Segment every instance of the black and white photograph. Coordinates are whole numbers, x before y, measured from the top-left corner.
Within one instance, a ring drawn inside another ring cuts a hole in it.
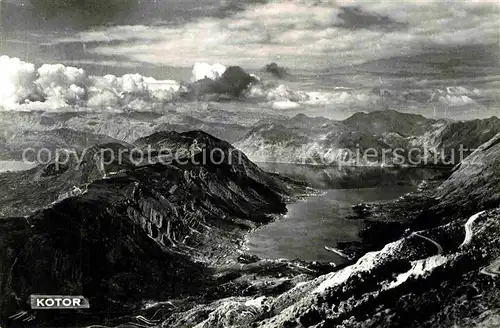
[[[446,328],[500,328],[500,0],[0,0],[0,328]]]

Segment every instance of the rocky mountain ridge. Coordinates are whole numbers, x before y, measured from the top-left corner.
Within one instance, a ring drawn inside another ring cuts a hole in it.
[[[498,319],[496,312],[499,296],[495,287],[498,282],[500,247],[498,235],[499,210],[498,191],[498,133],[486,141],[453,170],[449,178],[436,190],[429,187],[426,193],[427,200],[417,197],[410,201],[401,200],[385,206],[388,211],[376,211],[382,224],[378,234],[373,230],[363,233],[377,240],[369,253],[357,252],[352,262],[336,267],[315,263],[262,260],[236,251],[245,231],[273,219],[271,215],[285,212],[285,199],[304,190],[303,186],[263,171],[228,143],[200,131],[183,133],[161,132],[136,140],[133,147],[182,149],[180,160],[165,164],[128,163],[103,165],[102,157],[90,156],[84,159],[84,169],[70,174],[72,166],[60,171],[47,166],[20,173],[26,175],[0,175],[7,185],[20,178],[30,180],[36,173],[50,185],[57,185],[58,181],[74,182],[79,191],[67,186],[73,193],[58,194],[54,188],[53,197],[32,205],[36,213],[0,219],[1,295],[9,295],[1,304],[3,322],[14,325],[51,326],[57,323],[66,325],[99,322],[115,326],[129,321],[152,327],[405,327],[483,326]],[[71,316],[26,312],[35,318],[25,322],[18,320],[28,318],[27,313],[12,317],[17,311],[26,310],[26,299],[34,290],[38,293],[76,293],[88,295],[97,308],[107,308],[107,313],[79,313]],[[475,144],[495,132],[497,118],[469,123],[444,123],[431,143],[452,144],[453,138],[465,136]],[[218,148],[224,151],[218,155],[228,159],[231,151],[240,157],[240,163],[203,162],[204,151]],[[43,185],[28,184],[23,190],[38,195]],[[308,122],[299,117],[290,124],[303,130]],[[390,220],[401,220],[401,215],[407,216],[407,223],[392,226]],[[375,210],[363,207],[364,219],[372,217]],[[422,126],[411,127],[426,132],[427,119],[422,119]],[[392,122],[383,117],[374,123],[386,125]],[[124,146],[109,144],[95,147],[119,148]],[[143,300],[148,306],[136,301]]]
[[[334,121],[320,118],[308,119],[304,114],[285,120],[268,120],[263,124],[255,126],[247,135],[233,144],[244,152],[253,160],[259,162],[279,162],[318,165],[363,166],[444,166],[452,166],[458,163],[478,147],[500,132],[500,119],[493,117],[484,120],[456,121],[448,121],[440,119],[431,119],[417,114],[406,114],[390,110],[366,113],[357,113],[342,121]]]
[[[500,210],[498,198],[498,135],[480,147],[456,168],[455,172],[434,192],[430,191],[436,205],[424,212],[417,210],[417,221],[425,217],[426,222],[420,222],[421,230],[410,230],[388,243],[379,250],[367,253],[351,264],[320,277],[298,284],[288,291],[276,296],[237,298],[228,298],[190,310],[167,321],[169,327],[357,327],[496,327],[499,321],[498,310],[499,293],[497,287],[500,271],[499,266],[500,246],[498,242]],[[461,205],[453,209],[453,203],[475,205],[466,212]],[[200,318],[193,314],[204,310],[210,313]],[[175,318],[190,318],[187,322]],[[243,317],[236,313],[247,313]]]
[[[29,204],[28,199],[22,198],[28,204],[25,217],[5,217],[0,220],[2,233],[1,272],[0,280],[1,294],[6,296],[0,304],[3,322],[10,315],[26,307],[30,294],[87,294],[97,309],[107,308],[117,312],[130,311],[139,305],[141,299],[179,296],[186,293],[198,295],[209,286],[215,286],[208,264],[213,265],[235,258],[243,232],[273,219],[271,215],[285,212],[285,199],[303,187],[264,172],[229,144],[200,131],[185,133],[160,133],[138,141],[142,145],[166,142],[176,149],[196,143],[198,150],[178,158],[170,163],[135,165],[128,163],[103,165],[102,158],[87,154],[77,168],[72,166],[59,171],[51,169],[49,165],[13,176],[9,173],[1,178],[19,180],[16,191],[44,195],[44,185],[50,186],[55,201],[35,199]],[[74,184],[73,192],[57,196],[56,190],[59,183]],[[202,159],[204,150],[209,151],[217,148],[220,157],[207,162]],[[34,324],[54,324],[57,318],[42,314],[43,321]],[[239,162],[228,162],[230,152],[240,154]],[[37,175],[40,180],[29,186],[32,175]],[[110,144],[94,147],[97,154],[100,147],[110,148]]]

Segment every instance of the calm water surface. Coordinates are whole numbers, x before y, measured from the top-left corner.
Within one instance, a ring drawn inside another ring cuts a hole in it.
[[[358,240],[357,234],[363,222],[359,220],[345,219],[353,213],[351,206],[357,204],[367,202],[385,202],[393,200],[416,189],[414,186],[386,186],[373,188],[355,189],[343,189],[329,190],[320,195],[307,197],[299,202],[288,205],[288,212],[283,219],[271,223],[260,228],[248,235],[246,244],[249,252],[263,258],[276,258],[299,259],[309,261],[322,261],[339,263],[344,260],[335,254],[325,250],[324,246],[335,247],[340,242]]]

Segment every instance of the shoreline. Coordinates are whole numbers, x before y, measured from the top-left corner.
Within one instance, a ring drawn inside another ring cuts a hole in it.
[[[363,225],[357,233],[359,241],[339,241],[335,247],[344,252],[351,258],[346,261],[335,265],[344,267],[369,252],[375,251],[398,238],[405,235],[405,230],[398,234],[388,235],[391,231],[394,225],[404,225],[411,224],[412,218],[401,219],[398,221],[384,221],[376,218],[387,214],[394,217],[393,212],[400,212],[409,211],[408,216],[411,216],[413,210],[408,207],[420,207],[424,208],[429,201],[430,196],[444,180],[442,176],[437,178],[433,177],[428,180],[423,180],[417,185],[415,190],[405,193],[397,199],[381,202],[366,202],[351,206],[355,214],[344,218],[350,220],[363,220]],[[266,223],[258,226],[244,233],[242,242],[239,251],[246,256],[258,258],[261,260],[278,260],[278,259],[255,255],[248,252],[249,249],[247,245],[249,235],[271,223],[280,220],[286,220],[287,213],[272,215],[273,219]],[[331,190],[340,190],[344,189],[349,190],[354,188],[338,188],[322,189],[314,188],[313,192],[296,196],[286,202],[287,206],[293,203],[303,200],[308,197],[317,197],[325,194]],[[332,261],[327,262],[319,260],[305,260],[300,258],[282,258],[279,260],[292,261],[297,260],[313,264],[313,263],[330,264]],[[367,213],[357,213],[355,208],[359,206],[371,209],[371,218],[367,218]],[[373,244],[372,239],[381,235],[386,237],[379,240],[379,243]],[[445,172],[441,171],[442,175],[449,175],[450,169]],[[378,187],[374,186],[370,187],[356,188],[359,189],[369,189]],[[385,207],[390,207],[389,211]],[[323,245],[330,247],[333,245]]]

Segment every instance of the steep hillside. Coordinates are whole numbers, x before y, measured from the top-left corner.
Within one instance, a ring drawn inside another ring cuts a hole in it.
[[[279,295],[260,297],[234,297],[203,305],[169,318],[166,322],[169,327],[213,327],[249,326],[256,327],[365,327],[497,327],[499,320],[497,310],[500,294],[496,287],[500,274],[500,202],[498,198],[498,162],[500,158],[497,136],[481,146],[460,165],[452,175],[438,190],[436,204],[433,208],[421,209],[426,211],[427,220],[437,220],[428,224],[429,228],[406,232],[400,237],[376,251],[368,252],[350,264],[314,279],[306,281]],[[243,312],[248,314],[242,317],[235,314]],[[447,213],[442,212],[442,208],[447,208]],[[210,314],[198,315],[205,311]]]
[[[0,174],[0,183],[5,187],[0,190],[0,217],[19,216],[26,216],[52,203],[70,196],[80,194],[94,181],[105,178],[110,174],[135,167],[135,163],[131,162],[129,158],[125,157],[118,164],[118,157],[113,157],[112,153],[118,154],[119,150],[131,149],[130,146],[114,143],[109,143],[87,148],[83,148],[77,152],[63,156],[58,160],[43,159],[43,161],[49,160],[48,164],[40,165],[27,171],[11,172]]]
[[[483,144],[461,163],[456,166],[453,173],[447,181],[438,189],[437,196],[443,204],[451,206],[457,206],[476,208],[484,208],[500,203],[500,134],[497,134],[490,140]]]
[[[367,113],[357,113],[343,121],[334,121],[321,118],[309,118],[299,115],[286,120],[268,120],[264,123],[256,126],[244,137],[234,143],[236,147],[243,151],[253,160],[263,162],[303,163],[320,165],[371,166],[389,165],[400,166],[450,166],[456,164],[466,157],[476,148],[500,132],[500,119],[493,117],[484,120],[454,121],[436,120],[413,114],[407,114],[389,110]]]
[[[450,225],[401,239],[387,245],[379,251],[368,253],[351,265],[302,284],[276,297],[246,298],[229,298],[201,307],[195,308],[179,316],[188,318],[187,326],[212,327],[250,326],[255,327],[405,327],[442,327],[457,326],[461,327],[480,326],[482,322],[497,318],[494,311],[486,310],[495,308],[500,296],[497,290],[490,287],[498,280],[498,257],[500,253],[498,235],[500,211],[495,210],[480,214],[472,229],[473,239],[463,244],[465,218]],[[454,241],[446,244],[444,252],[421,238],[420,235],[434,239],[438,242],[450,238]],[[186,322],[173,320],[168,322],[169,327],[184,327]],[[196,316],[200,311],[209,311],[208,316]],[[231,315],[242,312],[249,313],[245,316]]]
[[[0,175],[5,186],[17,185],[15,198],[12,188],[1,191],[2,207],[8,210],[0,222],[0,293],[0,322],[8,327],[28,317],[30,326],[67,326],[98,323],[113,326],[126,323],[151,326],[182,327],[453,327],[487,326],[499,318],[495,312],[500,298],[497,287],[500,261],[499,133],[481,145],[456,167],[444,183],[436,191],[422,184],[416,194],[405,196],[392,203],[355,206],[360,219],[372,220],[373,226],[359,233],[370,252],[345,252],[355,255],[338,268],[327,264],[280,260],[261,260],[238,251],[244,233],[271,220],[274,214],[284,213],[286,199],[304,188],[290,181],[265,172],[228,143],[200,131],[185,132],[160,132],[138,139],[130,146],[147,153],[148,158],[135,156],[120,164],[100,154],[99,149],[111,149],[114,155],[125,148],[119,144],[105,144],[94,147],[82,159],[57,170],[51,163],[22,173]],[[352,145],[353,141],[366,147],[389,145],[389,139],[370,138],[378,129],[376,122],[388,127],[387,113],[375,115],[372,123],[356,134],[344,122],[309,122],[303,117],[294,118],[288,125],[269,122],[255,134],[290,145],[297,140],[315,140],[310,136],[325,133],[330,144]],[[462,144],[476,145],[498,129],[496,118],[464,122],[440,122],[412,116],[417,122],[411,133],[424,133],[418,136],[406,135],[395,125],[393,137],[397,142],[416,143],[423,147],[439,144],[457,147]],[[107,310],[66,315],[54,312],[33,313],[26,302],[31,293],[48,294],[82,294],[90,298],[93,308]],[[405,129],[410,129],[411,123],[404,123]]]
[[[0,277],[1,294],[7,297],[0,302],[2,318],[26,307],[30,294],[83,294],[89,297],[97,309],[122,312],[140,306],[142,300],[150,298],[158,299],[179,296],[186,293],[195,295],[215,283],[206,272],[208,264],[224,263],[235,255],[243,232],[271,220],[271,215],[285,212],[284,199],[293,193],[296,187],[264,172],[226,142],[199,131],[184,133],[161,133],[136,141],[141,145],[161,146],[183,151],[169,163],[115,163],[103,166],[103,158],[87,155],[78,168],[70,165],[63,173],[46,166],[16,176],[8,175],[6,179],[18,179],[16,191],[33,194],[24,198],[26,205],[25,211],[41,209],[23,218],[4,218],[0,221],[1,239],[0,262],[3,268]],[[49,196],[41,196],[47,186],[54,196],[57,188],[64,189],[62,183],[69,184],[74,183],[78,192],[66,193],[51,204],[47,204]],[[54,323],[50,314],[41,315],[43,324]],[[115,149],[110,145],[102,145],[94,149]],[[208,160],[204,157],[206,153],[216,155]],[[37,176],[39,180],[31,183],[33,176]]]

